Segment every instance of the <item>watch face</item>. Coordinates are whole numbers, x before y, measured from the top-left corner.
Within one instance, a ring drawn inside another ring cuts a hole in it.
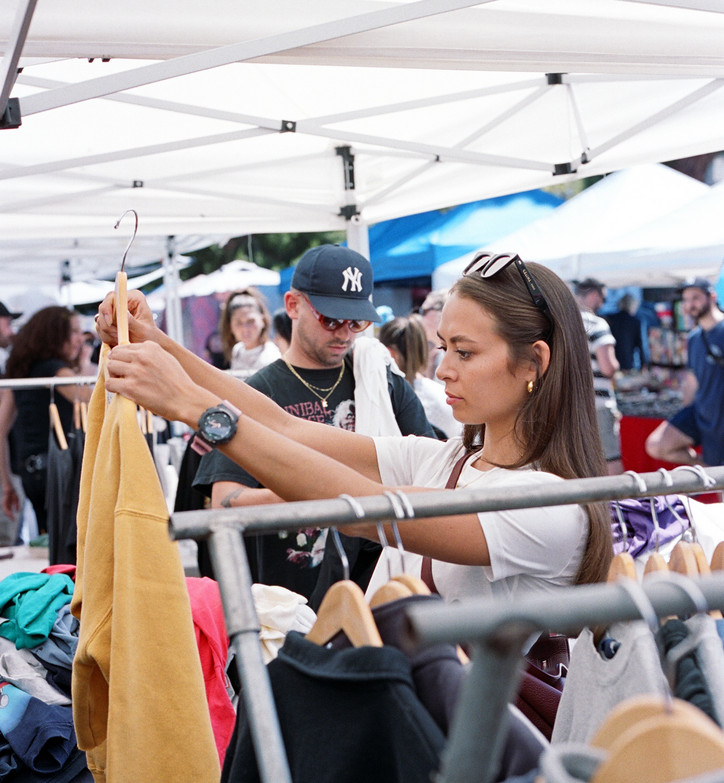
[[[209,442],[214,444],[228,441],[233,435],[236,429],[235,425],[236,423],[229,412],[221,409],[214,409],[204,414],[200,423],[200,430],[204,438]]]

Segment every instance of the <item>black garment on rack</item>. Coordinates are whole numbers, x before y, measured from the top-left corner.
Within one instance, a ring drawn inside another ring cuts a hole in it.
[[[80,477],[84,443],[84,434],[80,428],[74,428],[67,436],[68,449],[62,450],[57,443],[55,436],[51,430],[48,441],[48,456],[45,500],[46,506],[46,522],[49,538],[49,565],[75,564],[77,551],[77,534],[76,519],[79,495]]]
[[[174,504],[174,512],[200,510],[206,507],[206,496],[192,485],[202,457],[187,444],[180,464],[177,487]],[[200,576],[215,579],[215,578],[207,541],[198,540],[197,545],[197,560]]]
[[[267,666],[292,779],[296,783],[370,783],[375,780],[390,783],[428,783],[437,769],[445,740],[442,733],[415,693],[409,662],[402,652],[391,647],[364,647],[338,650],[322,647],[306,640],[300,633],[291,631],[277,657]],[[221,778],[221,783],[256,783],[260,780],[244,702],[240,702],[235,730],[227,750]]]
[[[374,620],[384,644],[403,651],[409,659],[415,690],[423,705],[447,737],[450,732],[459,694],[467,677],[467,668],[460,662],[455,645],[448,643],[441,643],[408,651],[406,610],[413,604],[442,600],[439,595],[419,594],[388,602],[372,609]],[[544,746],[539,738],[531,729],[525,717],[511,710],[508,715],[508,728],[495,781],[500,782],[537,768],[539,758]],[[334,649],[350,648],[350,644],[344,633],[339,633],[330,643]]]
[[[694,650],[681,657],[676,664],[675,673],[674,696],[690,703],[702,710],[706,715],[719,725],[711,694]],[[667,621],[658,631],[659,641],[665,653],[669,653],[674,648],[689,637],[689,630],[682,620],[674,618]]]

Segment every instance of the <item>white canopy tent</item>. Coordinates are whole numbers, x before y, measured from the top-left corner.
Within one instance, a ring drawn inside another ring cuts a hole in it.
[[[610,174],[567,201],[548,214],[516,231],[485,246],[491,252],[516,251],[523,259],[543,263],[568,281],[596,275],[609,283],[609,267],[600,267],[582,260],[600,248],[650,222],[705,195],[710,190],[709,186],[662,164],[645,164]],[[472,254],[467,254],[438,268],[433,275],[433,287],[444,288],[452,284],[472,258]],[[626,284],[638,283],[639,271],[634,263],[626,270]],[[652,273],[650,269],[643,274],[647,277]],[[623,245],[629,249],[637,246]]]
[[[633,269],[638,284],[646,285],[657,279],[663,285],[676,285],[688,276],[703,276],[714,282],[721,278],[724,258],[724,182],[709,188],[701,195],[678,208],[644,224],[629,232],[602,242],[599,247],[581,254],[578,261],[582,274],[599,274],[612,285],[625,285],[630,283]]]
[[[210,6],[187,0],[151,4],[132,0],[120,5],[104,0],[20,0],[0,6],[0,105],[6,125],[22,125],[0,131],[0,233],[5,241],[28,242],[26,253],[0,257],[0,273],[32,262],[34,279],[56,279],[59,260],[32,254],[36,242],[112,237],[112,223],[129,207],[140,214],[139,237],[226,236],[275,231],[348,230],[350,245],[366,251],[366,225],[380,220],[613,171],[639,163],[673,159],[724,148],[724,8],[715,0],[355,0],[247,3],[218,0]],[[112,263],[98,266],[93,274],[114,270]]]

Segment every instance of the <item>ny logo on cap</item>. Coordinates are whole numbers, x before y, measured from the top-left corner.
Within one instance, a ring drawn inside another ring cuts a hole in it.
[[[347,291],[349,286],[349,292],[362,291],[362,272],[355,266],[353,270],[350,266],[343,271],[344,281],[342,288],[343,291]]]

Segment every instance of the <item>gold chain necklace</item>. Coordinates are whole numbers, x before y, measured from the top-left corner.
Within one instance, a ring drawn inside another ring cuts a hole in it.
[[[341,366],[339,376],[333,385],[328,388],[317,387],[306,381],[296,370],[286,358],[283,359],[290,372],[322,402],[322,406],[326,410],[328,406],[327,400],[339,385],[344,375],[345,366],[344,361]],[[326,392],[324,395],[318,392]]]

